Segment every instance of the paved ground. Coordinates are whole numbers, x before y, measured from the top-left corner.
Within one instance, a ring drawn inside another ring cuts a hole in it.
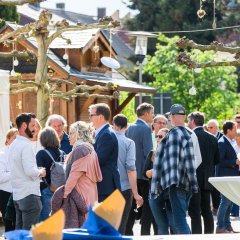
[[[232,226],[235,231],[239,231],[240,233],[240,225],[239,223],[240,219],[239,217],[235,218],[231,217]],[[135,225],[134,226],[134,235],[136,236],[140,236],[140,232],[141,224],[140,226],[139,221],[136,221]],[[4,230],[2,224],[0,224],[0,236],[1,236]],[[224,240],[228,239],[226,240],[230,239],[234,239],[232,238],[228,238],[233,234],[229,234],[225,236],[229,236]],[[215,226],[216,224],[216,216],[215,218]],[[152,236],[153,234],[153,229],[151,232]],[[195,240],[199,239],[197,238],[193,239]],[[189,221],[190,221],[189,217],[188,220]],[[240,238],[240,237],[238,238],[239,240]],[[149,237],[148,240],[150,240]],[[161,239],[163,238],[158,238]],[[185,237],[184,239],[186,240]],[[157,237],[156,239],[158,239]]]
[[[231,220],[232,226],[235,231],[239,231],[240,233],[240,217],[231,217]],[[140,234],[141,224],[140,226],[139,222],[136,222],[134,226],[134,235],[139,236]],[[216,217],[214,217],[214,218],[215,228],[216,226]],[[190,219],[188,216],[187,220],[190,225]],[[151,234],[153,235],[153,230],[152,228]]]

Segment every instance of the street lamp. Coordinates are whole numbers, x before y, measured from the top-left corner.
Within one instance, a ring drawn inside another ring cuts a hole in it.
[[[139,66],[139,84],[142,84],[142,74],[143,62],[147,53],[147,44],[148,38],[156,38],[157,36],[157,35],[150,33],[141,31],[137,31],[135,32],[129,32],[128,35],[133,36],[137,37],[136,38],[135,54],[137,58]],[[142,102],[142,93],[139,93],[139,104],[143,103]]]

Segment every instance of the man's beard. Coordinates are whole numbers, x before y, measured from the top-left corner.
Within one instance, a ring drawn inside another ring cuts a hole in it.
[[[33,137],[35,131],[30,131],[30,128],[29,130],[28,125],[25,131],[26,135],[30,138],[34,138]]]

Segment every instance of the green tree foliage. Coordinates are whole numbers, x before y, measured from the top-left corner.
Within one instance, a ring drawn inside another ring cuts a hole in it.
[[[121,114],[123,114],[128,118],[128,122],[131,123],[135,122],[137,120],[137,116],[135,112],[135,104],[134,97],[128,104],[121,112]],[[120,92],[120,100],[119,98],[120,104],[126,99],[128,94],[125,92]]]
[[[176,57],[178,53],[178,50],[175,44],[179,37],[168,38],[162,34],[159,34],[158,42],[156,47],[157,49],[153,57],[148,56],[148,62],[144,67],[144,71],[155,78],[152,84],[152,86],[158,89],[158,92],[167,92],[172,93],[173,99],[172,98],[173,103],[180,103],[184,105],[188,112],[195,111],[197,110],[206,113],[207,118],[227,119],[234,115],[236,111],[240,109],[240,103],[239,96],[236,91],[237,87],[237,75],[235,74],[236,68],[234,67],[219,67],[202,69],[201,73],[196,73],[186,67],[176,63]],[[191,53],[193,57],[199,61],[212,61],[219,57],[215,52],[201,52],[197,50],[192,50]],[[194,85],[197,90],[197,95],[189,95],[189,89]]]
[[[3,27],[1,26],[5,25],[5,21],[18,22],[19,20],[19,16],[17,12],[16,6],[5,6],[1,5],[0,8],[0,19],[1,19],[0,23],[0,27]]]
[[[200,0],[129,0],[129,8],[140,12],[133,18],[127,20],[125,24],[129,30],[139,30],[155,32],[170,31],[188,30],[212,28],[213,18],[213,0],[207,0],[203,2],[203,9],[207,12],[203,19],[198,18],[197,13],[200,7]],[[237,37],[239,40],[239,33],[237,29],[231,29],[223,31],[209,31],[190,33],[179,33],[179,36],[184,36],[195,41],[197,43],[204,44],[208,44],[214,40],[219,40],[224,43],[237,42]],[[231,26],[233,25],[240,24],[240,14],[234,10],[230,10],[226,7],[229,1],[226,0],[222,1],[216,1],[216,21],[217,27]],[[138,81],[138,75],[137,68],[129,70],[125,70],[124,74],[135,81]],[[156,39],[148,39],[148,54],[153,55],[155,51]],[[144,82],[151,82],[152,78],[146,73],[143,77]],[[171,38],[174,34],[167,34]]]
[[[209,0],[203,1],[203,8],[207,13],[204,18],[201,19],[197,17],[197,12],[200,8],[200,1],[198,0],[130,0],[129,8],[135,10],[139,10],[139,14],[137,14],[134,18],[130,19],[126,22],[127,27],[131,30],[141,30],[158,32],[165,31],[184,30],[188,30],[212,28],[213,18],[213,0]],[[229,11],[226,7],[227,1],[216,1],[216,18],[217,26],[220,27],[231,25],[239,23],[239,14]],[[203,44],[205,43],[209,43],[216,39],[217,35],[222,33],[220,31],[216,32],[212,31],[204,31],[206,32],[190,33],[184,33],[179,35],[181,36],[185,35],[189,38],[199,42]]]

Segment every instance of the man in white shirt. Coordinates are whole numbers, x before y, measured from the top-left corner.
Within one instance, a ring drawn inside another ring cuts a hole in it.
[[[11,175],[11,183],[13,191],[13,196],[14,204],[16,212],[16,229],[24,229],[29,230],[33,224],[35,224],[38,222],[40,213],[42,208],[40,197],[40,178],[45,177],[46,173],[45,169],[38,169],[37,166],[35,156],[31,144],[30,140],[33,136],[35,127],[35,115],[30,113],[23,113],[18,115],[16,119],[16,123],[19,133],[15,141],[11,145],[9,151],[9,159]]]

